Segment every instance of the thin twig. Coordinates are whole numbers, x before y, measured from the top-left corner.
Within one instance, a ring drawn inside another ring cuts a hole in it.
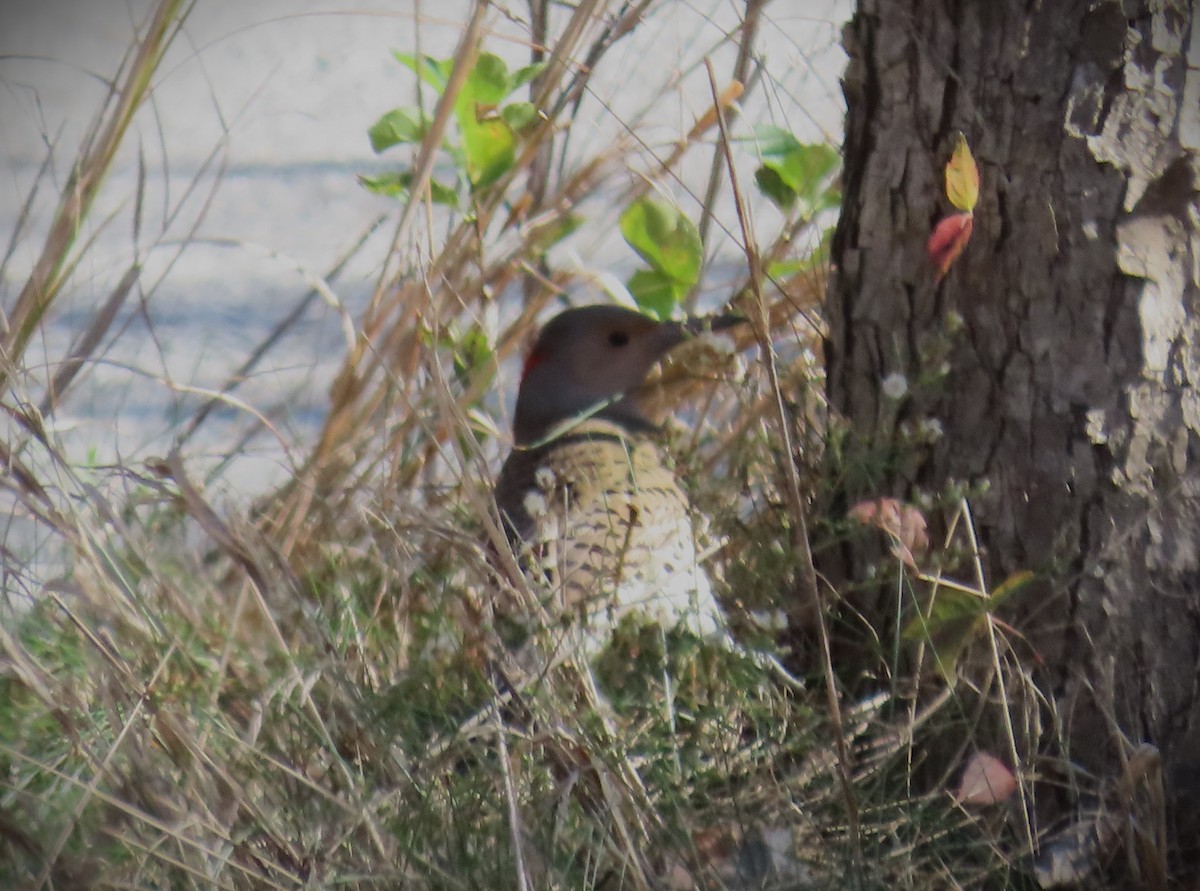
[[[753,55],[754,44],[757,34],[763,8],[769,0],[746,0],[745,14],[739,27],[740,39],[738,46],[738,53],[731,76],[733,80],[745,85],[748,92],[750,86],[747,82],[747,74]],[[718,146],[714,151],[704,196],[701,205],[700,221],[698,227],[702,245],[707,246],[709,230],[713,219],[713,210],[722,180],[721,173],[723,163],[722,150]],[[694,304],[695,294],[689,296],[689,310]]]

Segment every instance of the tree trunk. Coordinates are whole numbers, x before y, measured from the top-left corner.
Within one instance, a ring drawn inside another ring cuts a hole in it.
[[[848,499],[941,491],[954,480],[986,490],[970,500],[993,585],[1017,570],[1035,570],[1040,582],[1017,622],[1045,660],[1042,689],[1055,699],[1072,758],[1112,776],[1118,773],[1116,731],[1161,748],[1183,862],[1197,865],[1200,795],[1200,46],[1193,0],[990,2],[963,0],[862,0],[845,34],[848,53],[844,209],[834,243],[827,352],[829,401],[856,436],[893,457],[849,484]],[[949,212],[941,173],[960,130],[980,163],[982,184],[970,245],[940,284],[924,247],[935,222]]]

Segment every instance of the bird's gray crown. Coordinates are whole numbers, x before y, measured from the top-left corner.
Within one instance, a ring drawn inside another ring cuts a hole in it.
[[[618,306],[596,305],[567,309],[545,324],[526,359],[514,417],[514,437],[517,444],[526,447],[569,425],[573,418],[604,418],[636,432],[655,428],[638,405],[635,391],[643,384],[648,373],[662,356],[685,339],[704,330],[724,328],[739,321],[734,317],[696,318],[680,321],[658,321],[638,312]]]

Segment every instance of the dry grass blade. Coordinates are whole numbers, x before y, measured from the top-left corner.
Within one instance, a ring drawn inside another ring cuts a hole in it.
[[[8,318],[8,327],[0,341],[0,356],[7,365],[0,367],[0,394],[7,389],[11,369],[16,366],[42,318],[62,287],[64,270],[75,239],[132,120],[148,93],[158,63],[183,21],[184,0],[160,0],[137,46],[122,84],[110,94],[110,107],[99,117],[94,131],[72,168],[40,255]]]
[[[91,357],[113,322],[139,278],[141,268],[135,264],[129,268],[72,347],[67,358],[57,370],[39,407],[39,412],[44,416],[52,415],[86,361]]]

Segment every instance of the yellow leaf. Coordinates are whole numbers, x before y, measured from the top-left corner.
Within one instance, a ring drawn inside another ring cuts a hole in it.
[[[969,213],[973,211],[978,201],[980,181],[979,170],[963,134],[959,133],[955,149],[945,169],[946,193],[950,201],[957,209]]]

